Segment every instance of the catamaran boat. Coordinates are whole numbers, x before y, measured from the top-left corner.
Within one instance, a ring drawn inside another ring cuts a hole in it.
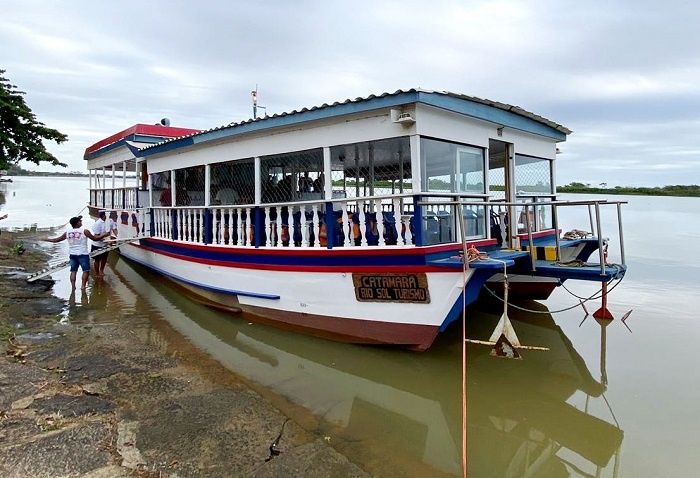
[[[138,124],[89,146],[84,155],[90,175],[90,214],[106,209],[118,223],[118,242],[113,243],[123,257],[143,265],[171,280],[195,300],[229,312],[246,311],[262,323],[346,342],[395,345],[421,351],[430,347],[438,333],[460,318],[466,306],[476,300],[483,288],[499,286],[507,274],[511,291],[529,298],[544,298],[565,279],[609,283],[626,273],[619,201],[557,201],[554,175],[557,147],[572,131],[518,107],[459,94],[412,89],[271,115],[202,131],[171,126],[167,118],[155,125]],[[557,211],[570,207],[588,208],[592,232],[561,239]],[[617,215],[621,264],[607,264],[608,241],[601,236],[601,213],[606,209]],[[597,264],[587,261],[597,251]]]

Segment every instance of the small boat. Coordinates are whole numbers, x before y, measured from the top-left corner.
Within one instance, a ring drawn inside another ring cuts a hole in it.
[[[137,124],[86,148],[85,157],[90,176],[90,213],[106,208],[119,225],[120,254],[165,276],[196,300],[230,313],[248,312],[265,324],[351,343],[394,345],[420,351],[428,349],[439,332],[461,317],[465,306],[475,301],[489,280],[498,285],[504,274],[515,277],[509,287],[527,297],[544,296],[565,279],[606,283],[625,275],[624,249],[620,233],[621,264],[610,266],[603,254],[609,245],[600,233],[600,209],[614,209],[620,222],[620,201],[557,201],[554,175],[557,147],[572,132],[561,125],[514,106],[459,94],[409,89],[276,114],[206,130],[173,127],[166,118],[156,125]],[[595,235],[560,239],[558,210],[571,207],[588,208]],[[600,261],[596,265],[586,262],[598,250]]]

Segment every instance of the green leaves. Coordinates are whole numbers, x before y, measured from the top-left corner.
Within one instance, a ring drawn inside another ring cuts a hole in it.
[[[37,164],[47,162],[55,166],[68,166],[46,150],[42,140],[50,140],[60,144],[68,140],[66,135],[39,122],[33,112],[24,101],[25,92],[20,91],[4,77],[5,70],[0,69],[0,169],[5,169],[10,165],[23,161],[27,161]]]

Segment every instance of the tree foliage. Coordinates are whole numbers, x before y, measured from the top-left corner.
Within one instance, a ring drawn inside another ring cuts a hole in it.
[[[568,185],[557,187],[557,192],[564,193],[583,193],[596,194],[619,195],[635,195],[658,196],[698,197],[700,197],[700,185],[669,185],[661,187],[627,187],[615,186],[615,188],[605,188],[591,187],[590,184],[585,184],[578,182],[573,182]]]
[[[25,92],[20,91],[4,77],[5,70],[0,69],[0,169],[5,169],[11,164],[15,164],[21,161],[27,161],[37,164],[45,162],[55,166],[68,166],[46,150],[42,140],[52,140],[59,144],[67,141],[67,136],[54,129],[49,128],[37,120],[36,116],[24,101]]]

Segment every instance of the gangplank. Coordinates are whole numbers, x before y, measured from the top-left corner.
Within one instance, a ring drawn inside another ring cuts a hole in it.
[[[26,278],[27,282],[32,282],[49,275],[70,265],[70,261],[66,260],[30,275]],[[137,241],[142,237],[136,237],[138,238],[133,238],[109,241],[106,241],[109,245],[98,250],[90,252],[89,255],[92,258],[103,253],[116,249],[125,244]]]

